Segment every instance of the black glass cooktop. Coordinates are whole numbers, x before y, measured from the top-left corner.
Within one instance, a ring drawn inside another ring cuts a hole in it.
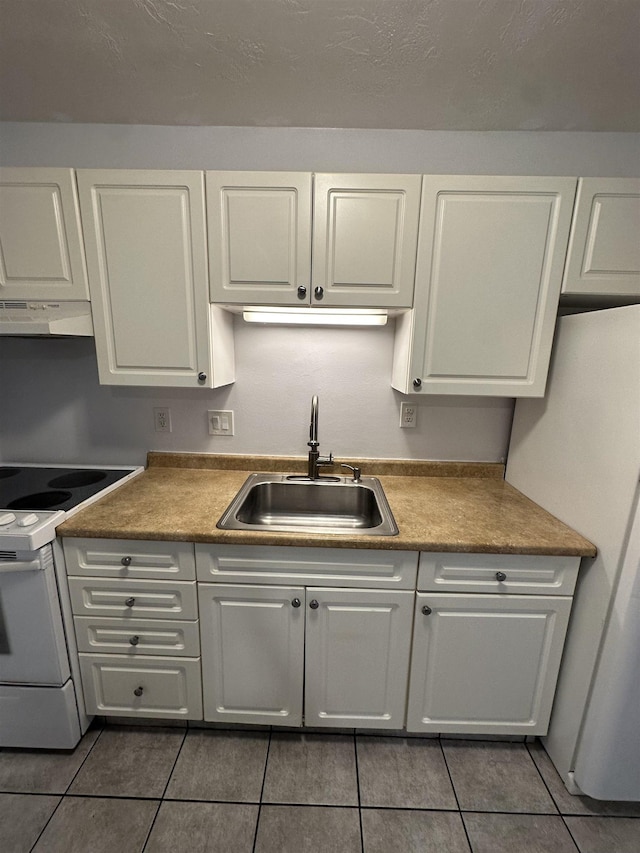
[[[130,474],[133,468],[116,470],[49,467],[22,467],[18,465],[10,465],[4,466],[0,465],[0,509],[43,511],[69,510]]]

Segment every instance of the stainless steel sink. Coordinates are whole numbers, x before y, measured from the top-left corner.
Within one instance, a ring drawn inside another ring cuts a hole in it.
[[[398,529],[379,481],[373,477],[363,477],[357,482],[350,478],[338,477],[311,480],[300,476],[253,474],[247,480],[217,524],[220,529],[321,533],[345,533],[353,535],[398,535]]]

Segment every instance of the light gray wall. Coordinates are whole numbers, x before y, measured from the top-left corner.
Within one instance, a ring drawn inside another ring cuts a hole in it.
[[[544,132],[458,132],[398,130],[360,130],[320,128],[189,127],[143,125],[0,123],[0,165],[27,166],[64,166],[80,168],[143,168],[252,169],[418,173],[559,175],[592,176],[627,176],[640,174],[640,133]]]
[[[306,452],[310,398],[315,392],[320,396],[322,450],[343,458],[362,456],[498,461],[506,456],[514,401],[465,397],[411,398],[418,402],[418,427],[411,431],[398,429],[401,396],[390,388],[393,322],[383,329],[309,329],[248,327],[236,319],[236,384],[214,391],[119,388],[99,386],[92,340],[0,339],[0,456],[6,461],[46,461],[98,463],[142,463],[148,449],[289,455]],[[0,161],[1,165],[149,168],[293,169],[300,170],[515,174],[640,175],[640,135],[595,133],[464,133],[261,128],[226,128],[0,123]],[[214,408],[234,409],[237,433],[233,438],[207,435],[206,410]],[[152,408],[159,405],[171,407],[173,431],[170,435],[154,433]]]
[[[399,429],[400,401],[406,398],[389,387],[394,327],[363,329],[311,329],[251,326],[236,318],[236,383],[217,390],[124,388],[99,385],[92,339],[0,339],[0,429],[3,461],[47,461],[114,464],[143,463],[148,449],[303,456],[307,450],[311,395],[319,395],[321,453],[331,452],[342,460],[361,456],[496,461],[504,458],[512,416],[512,401],[463,397],[410,398],[418,404],[418,426],[413,430]],[[234,437],[208,436],[207,409],[231,409],[235,412],[236,428]],[[170,406],[173,431],[169,434],[154,432],[153,406]]]

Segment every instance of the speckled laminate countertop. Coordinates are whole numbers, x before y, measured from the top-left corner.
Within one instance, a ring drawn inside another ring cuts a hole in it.
[[[361,464],[363,475],[379,477],[399,529],[399,535],[382,537],[348,534],[319,534],[220,530],[215,525],[250,473],[269,471],[289,473],[304,471],[305,459],[158,453],[149,453],[147,471],[69,519],[58,528],[59,536],[74,537],[170,540],[233,544],[277,545],[468,552],[595,556],[595,546],[503,480],[503,465],[478,463],[441,463],[381,460],[348,460],[353,464]]]

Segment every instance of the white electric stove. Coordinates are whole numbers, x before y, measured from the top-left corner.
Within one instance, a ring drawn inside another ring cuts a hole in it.
[[[141,472],[142,468],[34,465],[11,464],[0,466],[0,747],[15,747],[69,749],[75,746],[91,721],[84,711],[76,646],[62,548],[56,536],[57,526],[67,518]]]

